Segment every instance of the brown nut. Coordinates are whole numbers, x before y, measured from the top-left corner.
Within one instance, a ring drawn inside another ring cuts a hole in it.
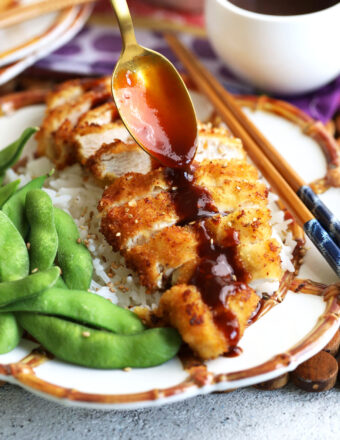
[[[287,385],[287,384],[289,380],[289,372],[271,380],[254,385],[254,388],[256,388],[260,390],[276,390],[282,388]]]
[[[340,345],[340,330],[337,330],[337,331],[331,341],[324,347],[323,351],[325,351],[329,353],[333,356],[336,356],[339,351]]]
[[[300,365],[291,375],[292,380],[296,386],[310,392],[317,392],[329,390],[335,385],[337,379],[338,369],[338,364],[335,358],[325,351],[322,351],[310,359]]]

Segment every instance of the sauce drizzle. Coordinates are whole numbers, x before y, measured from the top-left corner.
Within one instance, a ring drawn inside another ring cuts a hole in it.
[[[237,246],[239,242],[238,232],[232,228],[224,231],[224,239],[221,245],[215,243],[206,223],[206,219],[215,215],[218,211],[209,192],[195,183],[194,169],[192,165],[188,170],[166,169],[166,176],[172,189],[171,193],[179,217],[187,222],[200,220],[194,225],[198,238],[198,254],[201,259],[188,283],[196,286],[199,290],[204,301],[213,313],[213,318],[216,325],[226,337],[235,355],[240,352],[234,349],[240,337],[238,318],[227,307],[227,299],[241,290],[248,289],[246,284],[250,279],[237,252]]]

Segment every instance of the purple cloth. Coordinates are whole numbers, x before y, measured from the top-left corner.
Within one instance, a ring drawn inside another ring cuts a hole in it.
[[[83,29],[72,41],[37,63],[37,67],[51,70],[77,74],[96,75],[104,75],[111,74],[121,51],[121,39],[118,29],[105,28],[92,26]],[[208,40],[184,33],[181,40],[189,47],[223,84],[230,92],[240,94],[256,94],[256,90],[250,86],[243,83],[240,79],[236,78],[215,54]],[[318,90],[301,96],[288,98],[277,96],[295,105],[316,119],[326,122],[340,109],[340,76],[336,80]],[[161,53],[170,59],[178,69],[182,70],[181,66],[160,33],[144,30],[136,30],[137,38],[140,43]]]

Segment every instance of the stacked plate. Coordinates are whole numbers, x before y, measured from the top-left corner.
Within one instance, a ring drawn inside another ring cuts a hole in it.
[[[92,8],[92,4],[84,4],[86,5],[70,7],[61,11],[50,13],[4,29],[0,29],[0,86],[17,75],[37,61],[65,44],[77,34],[86,22],[91,12]],[[22,4],[34,3],[36,0],[27,0],[19,2]]]

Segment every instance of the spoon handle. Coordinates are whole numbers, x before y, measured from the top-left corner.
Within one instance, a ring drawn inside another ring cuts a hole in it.
[[[128,6],[126,0],[110,0],[116,16],[119,26],[123,42],[123,51],[127,47],[131,45],[137,45],[134,29],[132,20]]]

